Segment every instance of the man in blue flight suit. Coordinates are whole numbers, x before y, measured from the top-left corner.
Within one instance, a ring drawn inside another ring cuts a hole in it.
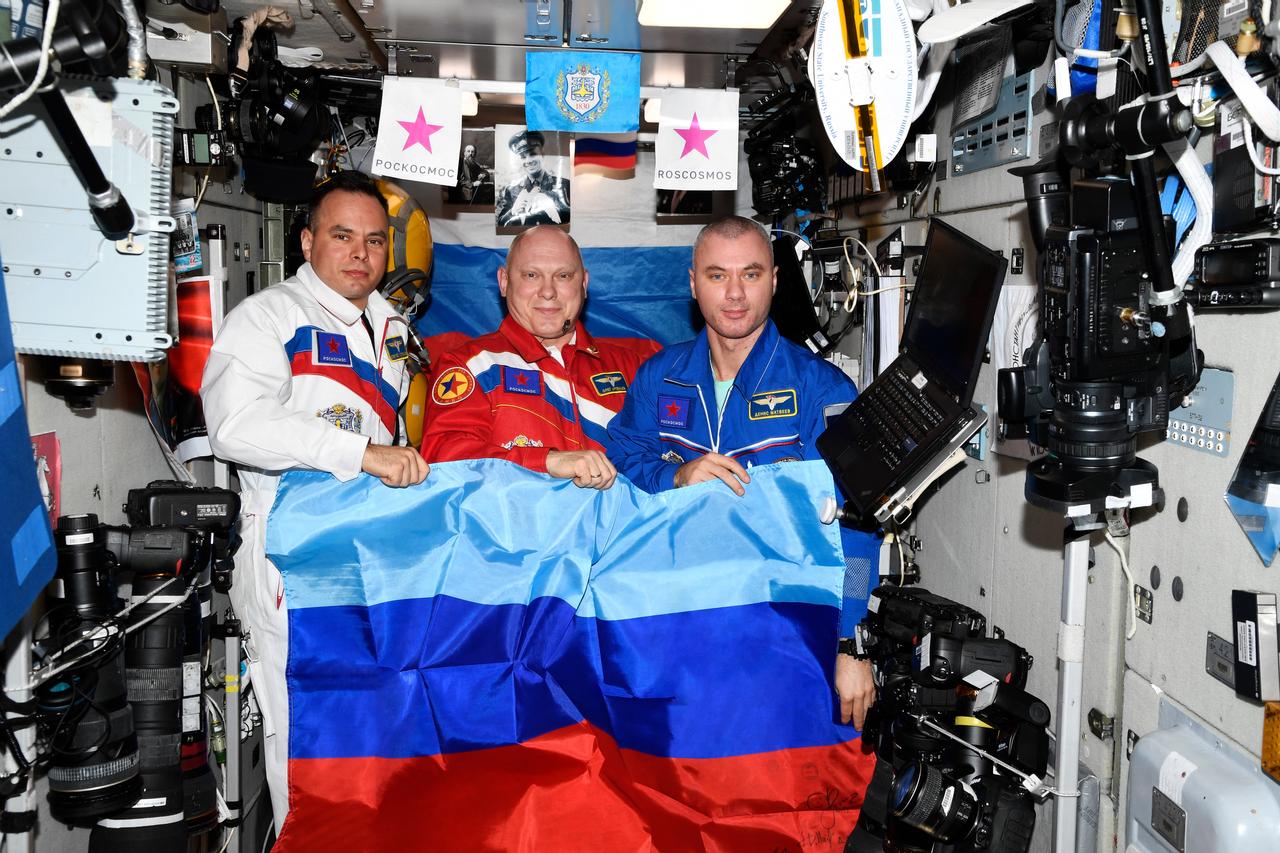
[[[771,245],[765,230],[753,220],[735,216],[706,225],[696,239],[690,276],[692,294],[707,324],[695,340],[666,348],[641,365],[620,413],[609,424],[610,460],[635,484],[651,493],[717,479],[741,497],[750,483],[751,466],[783,461],[821,459],[814,443],[825,428],[826,416],[838,413],[858,395],[854,384],[841,370],[782,337],[768,315],[777,280]],[[850,639],[866,611],[876,544],[871,535],[841,528],[847,564],[840,637]],[[840,699],[842,721],[860,729],[876,694],[869,662],[840,652],[836,666],[836,686]]]

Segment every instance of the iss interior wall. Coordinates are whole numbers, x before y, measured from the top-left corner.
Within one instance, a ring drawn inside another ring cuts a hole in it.
[[[1163,512],[1135,512],[1130,558],[1137,583],[1150,587],[1151,566],[1158,565],[1164,582],[1154,592],[1154,622],[1139,622],[1134,639],[1124,642],[1125,587],[1114,551],[1094,536],[1096,564],[1089,575],[1083,710],[1095,708],[1116,719],[1117,743],[1098,740],[1083,726],[1080,761],[1099,777],[1103,794],[1096,837],[1098,850],[1124,849],[1124,840],[1115,836],[1124,796],[1120,787],[1126,730],[1142,735],[1154,727],[1160,690],[1251,754],[1259,752],[1262,709],[1242,701],[1204,671],[1206,631],[1231,638],[1229,597],[1232,587],[1280,591],[1280,565],[1265,569],[1223,502],[1223,494],[1280,367],[1280,316],[1273,313],[1200,315],[1197,319],[1198,342],[1208,366],[1235,372],[1231,456],[1224,460],[1146,437],[1140,455],[1157,465],[1167,498]],[[970,461],[921,506],[914,526],[925,546],[920,556],[925,587],[978,609],[1036,657],[1028,688],[1054,707],[1057,693],[1056,647],[1062,567],[1062,518],[1024,502],[1025,462],[990,455],[985,462]],[[1035,252],[1026,223],[1020,181],[998,168],[944,180],[929,187],[926,209],[934,206],[943,218],[1009,256],[1016,246],[1026,251],[1026,273],[1006,279],[1006,296],[1034,286]],[[873,242],[910,217],[891,196],[880,211],[845,218],[843,225],[867,227]],[[995,411],[995,373],[985,365],[975,399]],[[1040,808],[1035,850],[1049,850],[1050,808]],[[946,156],[946,131],[950,126],[950,97],[944,93],[939,118],[941,156]],[[1173,577],[1180,577],[1185,591],[1180,603],[1170,595]],[[1181,497],[1188,501],[1188,520],[1180,523],[1174,509]],[[979,483],[981,471],[991,474],[990,482]],[[1042,127],[1048,116],[1043,111],[1035,117]]]
[[[142,413],[141,395],[130,364],[117,362],[114,384],[90,414],[73,414],[62,401],[49,395],[33,377],[29,357],[23,357],[28,424],[32,435],[52,431],[58,435],[62,453],[61,506],[62,514],[95,513],[104,523],[117,524],[125,522],[122,506],[129,491],[156,479],[169,479],[173,476]],[[260,205],[242,192],[238,181],[213,181],[199,212],[198,225],[225,224],[228,232],[228,248],[237,241],[251,248],[250,261],[237,261],[228,254],[228,286],[233,298],[243,297],[247,272],[254,271],[260,254]],[[47,787],[42,776],[35,793],[40,812],[34,836],[34,850],[40,853],[70,853],[88,848],[87,830],[71,830],[49,817],[45,798]],[[182,104],[178,126],[191,127],[193,107],[209,100],[202,81],[198,86],[184,79],[178,90]],[[174,175],[174,197],[193,196],[198,174],[179,169]],[[196,470],[206,484],[210,477]]]

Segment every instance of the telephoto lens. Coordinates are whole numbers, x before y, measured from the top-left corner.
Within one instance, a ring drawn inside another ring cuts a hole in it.
[[[942,842],[953,843],[966,839],[973,830],[980,817],[976,794],[967,786],[950,778],[941,770],[919,760],[905,766],[896,776],[890,798],[890,808],[894,817]]]
[[[199,550],[192,547],[193,540],[205,541],[204,533],[170,528],[133,528],[129,537],[132,543],[120,549],[148,567],[134,571],[131,596],[130,633],[125,644],[125,666],[129,701],[132,706],[139,749],[143,792],[125,811],[99,821],[90,837],[89,853],[183,853],[188,848],[181,762],[184,628],[187,585],[184,569],[196,568],[183,561]]]
[[[54,818],[72,826],[90,826],[103,817],[123,810],[141,794],[140,762],[131,709],[127,701],[123,647],[119,631],[108,621],[118,610],[110,582],[111,556],[106,546],[107,530],[93,514],[60,517],[54,534],[59,565],[50,592],[50,647],[63,651],[61,663],[84,658],[35,691],[44,721],[41,728],[51,747],[51,764],[48,774],[50,811]]]
[[[149,483],[147,487],[129,491],[125,509],[130,522],[136,529],[144,526],[203,531],[190,558],[183,557],[182,572],[189,584],[195,578],[195,590],[183,604],[184,628],[182,660],[181,763],[187,834],[191,842],[218,829],[217,782],[209,766],[206,718],[202,701],[205,653],[213,628],[212,596],[215,572],[230,572],[230,555],[235,550],[239,495],[226,489],[198,488],[182,482],[161,480]]]

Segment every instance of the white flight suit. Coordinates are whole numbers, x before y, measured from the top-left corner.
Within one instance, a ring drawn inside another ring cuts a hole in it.
[[[365,312],[373,332],[372,339],[361,318],[361,310],[322,282],[308,263],[296,275],[247,299],[229,313],[208,357],[201,392],[211,447],[217,458],[238,464],[242,500],[241,537],[230,598],[246,632],[250,679],[263,715],[267,776],[277,831],[281,830],[288,807],[287,763],[289,715],[285,676],[288,651],[287,616],[281,575],[265,556],[266,524],[280,474],[289,469],[323,470],[346,482],[360,474],[366,445],[404,443],[397,411],[408,389],[406,323],[378,293],[370,294]],[[238,730],[231,722],[229,736]]]

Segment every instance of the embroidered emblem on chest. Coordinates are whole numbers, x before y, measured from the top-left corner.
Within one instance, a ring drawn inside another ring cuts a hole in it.
[[[591,381],[598,396],[605,396],[613,394],[622,394],[626,392],[628,386],[624,376],[621,372],[607,372],[591,376]]]
[[[749,400],[749,419],[756,420],[790,417],[795,416],[797,412],[797,392],[793,389],[787,389],[753,394]]]
[[[386,339],[385,346],[388,357],[393,361],[402,361],[408,358],[408,353],[404,338],[400,336],[396,336]]]
[[[525,435],[521,434],[500,445],[505,449],[511,449],[514,447],[544,447],[543,442],[530,438]]]
[[[691,399],[687,397],[668,395],[659,395],[657,408],[658,422],[660,426],[682,429],[688,429],[691,417]]]
[[[352,364],[351,355],[347,340],[343,334],[315,331],[314,357],[317,364],[350,366]]]
[[[522,368],[516,368],[504,366],[502,370],[503,384],[503,390],[507,392],[532,396],[542,396],[542,376],[540,371]]]

